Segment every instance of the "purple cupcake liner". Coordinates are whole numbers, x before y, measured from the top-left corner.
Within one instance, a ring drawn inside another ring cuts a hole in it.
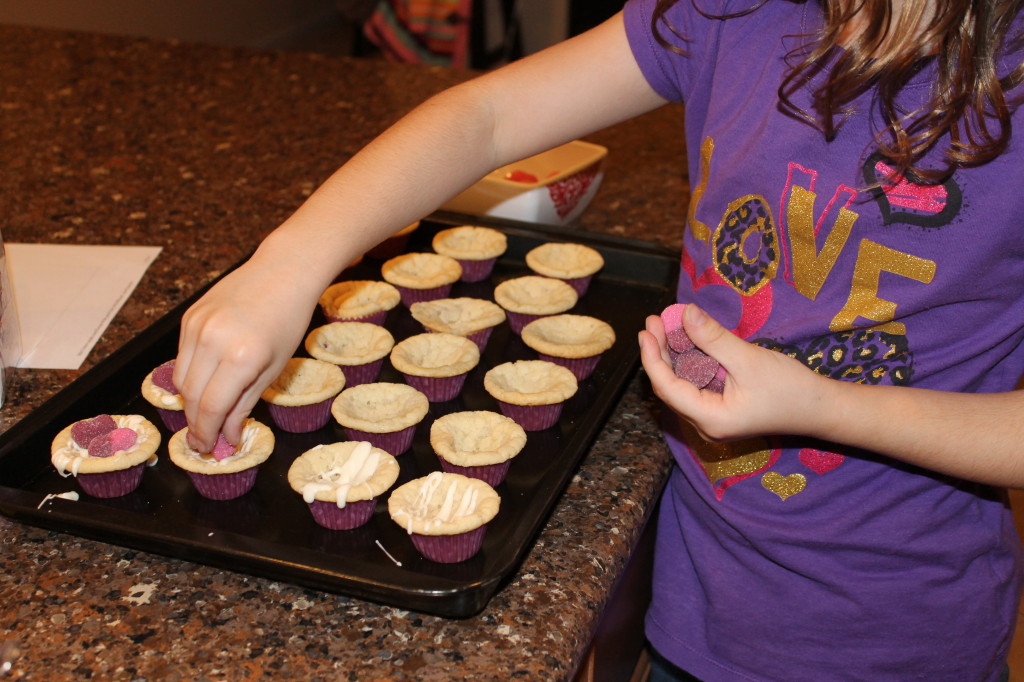
[[[425,535],[413,533],[410,536],[414,546],[424,557],[432,561],[443,563],[454,563],[464,561],[475,555],[481,549],[487,525],[484,525],[471,531],[454,535]]]
[[[199,494],[205,498],[215,500],[225,500],[234,499],[248,493],[254,486],[259,467],[253,467],[242,471],[220,474],[203,474],[190,471],[186,472]]]
[[[413,303],[430,301],[438,299],[447,298],[452,288],[452,284],[447,284],[437,287],[422,289],[417,289],[400,286],[396,287],[400,293],[402,302],[406,307],[410,307]]]
[[[163,408],[156,408],[158,414],[161,420],[167,429],[174,433],[188,426],[184,410],[171,410]]]
[[[385,433],[375,433],[344,427],[345,434],[351,441],[367,441],[372,445],[396,457],[408,450],[412,443],[418,424],[395,432]]]
[[[531,322],[547,315],[519,313],[506,310],[506,316],[512,330],[515,334],[520,335],[524,327]]]
[[[123,470],[98,473],[81,473],[77,475],[76,479],[84,492],[92,497],[103,498],[119,497],[130,493],[137,489],[141,482],[146,463],[142,463]]]
[[[493,487],[497,486],[505,479],[511,464],[511,459],[498,464],[477,466],[460,466],[451,463],[439,456],[438,458],[442,470],[449,473],[455,473],[484,481]]]
[[[326,425],[331,418],[331,410],[332,398],[314,404],[297,406],[285,406],[268,403],[268,410],[274,422],[280,429],[292,433],[305,433],[317,430]]]
[[[363,525],[371,519],[375,510],[376,500],[372,499],[346,503],[344,507],[339,508],[336,503],[316,500],[308,505],[314,519],[320,526],[334,530],[350,530]]]
[[[384,358],[368,363],[357,365],[339,365],[345,376],[345,387],[348,388],[362,384],[375,382],[379,376],[384,362]]]
[[[584,277],[564,279],[563,281],[572,286],[576,291],[581,299],[586,293],[594,276],[592,274]]]
[[[458,396],[464,385],[468,373],[448,377],[426,377],[407,374],[403,374],[407,384],[423,393],[427,398],[429,402],[442,402],[451,400]]]
[[[389,310],[381,310],[364,316],[349,318],[338,317],[325,314],[326,319],[330,322],[363,322],[380,326],[384,326]]]
[[[502,414],[514,420],[526,431],[537,431],[546,429],[556,424],[561,414],[564,403],[559,403],[548,405],[517,405],[498,400],[499,408]]]
[[[539,353],[539,358],[567,368],[572,372],[578,381],[582,381],[588,378],[599,363],[603,354],[582,358],[565,358]]]
[[[480,352],[483,353],[494,330],[494,327],[490,327],[465,335],[466,338],[474,342],[477,346]],[[433,333],[438,333],[438,330],[433,329],[423,326],[424,332]]]
[[[474,332],[465,336],[476,344],[481,353],[483,353],[495,327],[490,327],[485,329]]]
[[[481,260],[467,260],[457,259],[462,268],[462,272],[461,281],[471,283],[483,281],[489,277],[493,271],[497,258],[490,258]]]

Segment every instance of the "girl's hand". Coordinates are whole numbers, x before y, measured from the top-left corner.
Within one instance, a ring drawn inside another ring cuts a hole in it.
[[[743,341],[717,323],[695,305],[686,305],[683,320],[684,329],[696,346],[719,362],[728,373],[722,393],[698,389],[691,383],[676,376],[669,359],[664,328],[659,316],[648,316],[645,331],[640,332],[641,361],[650,379],[654,391],[663,402],[694,426],[706,440],[719,441],[782,433],[796,435],[806,433],[811,422],[826,402],[830,381],[816,374],[794,359]]]
[[[187,311],[182,320],[178,352],[173,379],[184,399],[190,444],[203,453],[212,449],[220,432],[234,445],[240,441],[243,424],[264,390],[280,373],[299,345],[321,292],[314,287],[312,291],[303,290],[302,278],[250,260],[221,280]]]

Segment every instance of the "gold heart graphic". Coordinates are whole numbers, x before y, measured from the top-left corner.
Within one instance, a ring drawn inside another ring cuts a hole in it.
[[[771,456],[771,451],[766,440],[758,438],[720,443],[706,442],[689,423],[685,423],[680,426],[686,442],[690,444],[701,464],[710,482],[716,483],[724,479],[745,474],[752,474],[767,467]]]
[[[764,488],[776,494],[783,500],[804,490],[806,486],[806,477],[798,473],[785,476],[775,472],[766,472],[762,478],[762,484]]]

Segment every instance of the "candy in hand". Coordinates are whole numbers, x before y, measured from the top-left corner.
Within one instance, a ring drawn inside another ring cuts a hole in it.
[[[223,434],[219,434],[217,441],[210,454],[218,461],[225,459],[235,454],[236,450],[235,446],[228,442]]]
[[[662,310],[661,318],[665,332],[669,354],[675,375],[690,382],[700,389],[707,389],[720,394],[723,390],[726,373],[719,363],[695,346],[683,327],[682,319],[686,304],[675,303]]]
[[[678,354],[694,348],[694,344],[685,331],[682,322],[682,316],[685,309],[685,304],[676,303],[669,306],[662,311],[661,318],[665,332],[669,350]]]
[[[108,414],[102,414],[91,419],[83,420],[75,423],[71,428],[71,435],[74,442],[82,448],[89,448],[90,443],[97,437],[112,431],[117,428],[117,424],[113,418]]]
[[[720,367],[719,363],[702,351],[694,347],[679,354],[673,363],[673,369],[677,377],[687,380],[698,388],[706,388],[715,377]]]
[[[718,369],[715,375],[705,388],[706,389],[718,393],[724,392],[725,380],[727,373],[725,369],[719,365]]]

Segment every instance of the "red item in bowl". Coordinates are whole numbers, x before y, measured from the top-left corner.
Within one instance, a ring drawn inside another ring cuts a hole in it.
[[[506,174],[506,179],[517,182],[530,183],[534,183],[538,182],[537,176],[522,170],[516,169]]]

